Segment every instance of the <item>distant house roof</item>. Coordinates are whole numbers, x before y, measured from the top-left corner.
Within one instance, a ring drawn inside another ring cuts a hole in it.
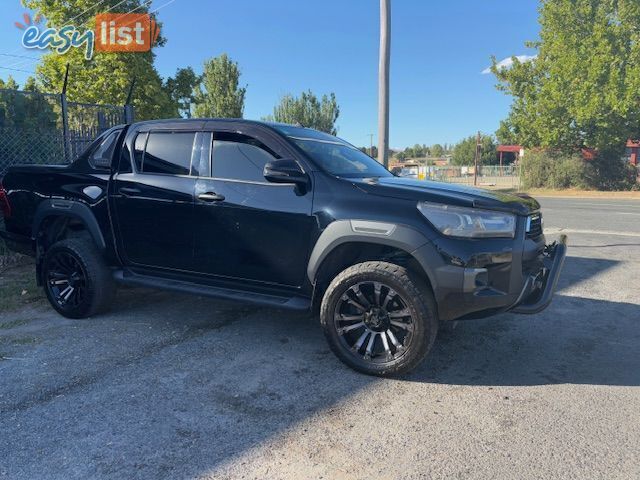
[[[497,147],[497,151],[500,152],[507,152],[518,153],[522,150],[522,146],[520,145],[498,145]]]

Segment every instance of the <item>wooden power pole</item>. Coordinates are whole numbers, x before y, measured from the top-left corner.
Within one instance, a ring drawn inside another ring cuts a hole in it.
[[[389,81],[390,59],[391,0],[380,0],[380,34],[378,96],[378,160],[388,169],[389,161],[388,157],[389,147]]]

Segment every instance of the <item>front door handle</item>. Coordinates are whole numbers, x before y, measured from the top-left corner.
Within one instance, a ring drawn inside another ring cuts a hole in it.
[[[123,187],[119,189],[119,193],[120,193],[126,196],[127,195],[133,195],[140,194],[141,190],[137,188],[127,187]]]
[[[214,202],[221,201],[225,200],[225,199],[224,195],[218,194],[214,192],[205,192],[207,193],[202,193],[197,196],[198,199],[207,202]]]

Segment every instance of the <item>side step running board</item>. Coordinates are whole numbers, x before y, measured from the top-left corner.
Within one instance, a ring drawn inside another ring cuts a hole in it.
[[[118,283],[126,285],[152,288],[176,291],[189,294],[204,296],[265,306],[295,310],[309,310],[311,306],[311,301],[302,297],[292,296],[281,296],[269,294],[248,292],[219,287],[208,286],[185,281],[173,280],[130,273],[122,270],[118,270],[114,272],[114,278]]]

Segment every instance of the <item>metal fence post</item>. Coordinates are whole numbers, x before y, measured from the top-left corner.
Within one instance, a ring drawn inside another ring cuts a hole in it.
[[[133,76],[130,84],[125,102],[124,109],[124,123],[130,124],[134,122],[134,108],[131,103],[131,99],[136,80]]]
[[[134,123],[134,116],[135,118],[134,111],[134,106],[130,104],[128,104],[124,106],[124,123],[128,124],[133,123]]]
[[[62,92],[60,95],[61,113],[62,117],[63,137],[63,144],[64,158],[65,162],[69,162],[71,153],[70,144],[69,132],[68,117],[68,112],[66,94],[67,85],[69,69],[69,64],[67,64],[65,74]]]

